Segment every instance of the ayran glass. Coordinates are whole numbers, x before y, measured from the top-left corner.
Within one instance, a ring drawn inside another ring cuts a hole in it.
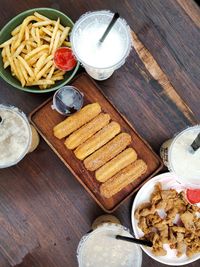
[[[30,125],[28,120],[25,114],[21,110],[16,107],[9,105],[0,104],[0,168],[6,168],[15,165],[24,158],[27,153],[32,152],[36,148],[39,143],[39,137],[34,127]]]
[[[77,256],[79,267],[126,267],[141,267],[142,259],[142,255],[141,250],[139,246],[130,242],[121,241],[115,238],[116,235],[122,235],[132,237],[127,228],[126,228],[119,224],[109,223],[103,223],[94,230],[82,238],[78,246],[77,252]]]
[[[114,14],[112,12],[103,10],[103,11],[88,12],[81,16],[74,26],[71,35],[70,40],[72,45],[72,49],[74,54],[77,59],[83,66],[87,72],[90,76],[97,80],[104,80],[110,77],[113,73],[113,72],[124,64],[126,59],[130,52],[131,48],[131,36],[130,29],[125,20],[119,17],[103,42],[100,45],[99,41],[113,17]]]
[[[195,151],[192,149],[191,145],[197,136],[200,132],[200,125],[194,125],[196,126],[189,127],[185,129],[179,133],[173,138],[163,143],[160,150],[160,154],[163,161],[170,171],[176,174],[176,180],[180,183],[186,187],[191,188],[200,188],[200,148]]]

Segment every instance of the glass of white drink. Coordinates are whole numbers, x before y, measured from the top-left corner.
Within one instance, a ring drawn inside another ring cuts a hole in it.
[[[122,225],[110,223],[104,223],[89,234],[83,237],[80,242],[77,251],[77,255],[79,267],[117,267],[140,267],[142,260],[142,255],[140,247],[137,245],[129,242],[118,240],[114,237],[117,235],[121,235],[125,236],[132,237],[126,228],[125,229]]]
[[[129,27],[124,19],[118,18],[114,25],[104,40],[100,45],[99,41],[113,17],[113,13],[109,11],[96,11],[94,12],[89,12],[81,16],[74,26],[72,31],[70,41],[71,39],[72,49],[75,56],[81,63],[84,67],[90,76],[97,80],[104,80],[110,77],[115,70],[124,64],[126,59],[130,52],[131,48],[131,36]]]
[[[18,163],[28,152],[32,152],[35,149],[39,142],[39,138],[37,133],[35,129],[31,127],[24,113],[17,108],[12,106],[2,105],[1,103],[0,108],[0,168],[4,168],[12,166]]]
[[[200,132],[200,124],[192,127],[187,128],[181,132],[173,139],[168,140],[162,145],[161,150],[161,156],[164,160],[165,165],[167,165],[168,169],[176,174],[176,178],[178,182],[189,188],[200,188],[200,148],[195,151],[192,149],[191,145]]]

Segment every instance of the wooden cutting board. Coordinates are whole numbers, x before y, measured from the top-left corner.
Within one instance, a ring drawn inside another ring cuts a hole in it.
[[[102,111],[110,114],[111,120],[116,121],[121,125],[121,130],[130,134],[132,138],[132,143],[129,145],[136,150],[138,157],[142,159],[147,163],[148,169],[145,174],[111,198],[107,199],[101,196],[99,190],[100,183],[95,179],[94,172],[91,172],[85,169],[83,162],[77,159],[72,151],[67,149],[64,144],[65,139],[60,140],[53,136],[53,127],[65,118],[51,108],[52,102],[52,98],[49,99],[33,111],[30,115],[30,120],[42,136],[53,150],[68,168],[69,168],[76,178],[84,187],[105,212],[113,212],[117,207],[137,190],[149,179],[162,169],[163,165],[159,157],[154,152],[145,140],[144,141],[126,119],[118,111],[102,93],[95,82],[86,74],[80,74],[71,84],[84,93],[84,105],[90,103],[97,102],[102,106]]]

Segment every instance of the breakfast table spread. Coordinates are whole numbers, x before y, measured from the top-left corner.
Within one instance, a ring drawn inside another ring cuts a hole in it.
[[[199,133],[200,115],[199,103],[200,97],[200,9],[193,0],[151,0],[94,0],[40,0],[24,1],[1,0],[0,37],[1,60],[0,67],[0,127],[0,267],[65,267],[86,266],[101,266],[101,260],[109,260],[109,250],[116,253],[113,260],[105,266],[114,266],[121,261],[120,266],[128,266],[128,260],[142,266],[165,266],[163,263],[173,266],[181,265],[197,267],[200,263],[200,245],[187,243],[199,239],[199,180],[199,167],[200,137]],[[111,232],[125,235],[125,239],[133,237],[140,238],[145,234],[145,238],[152,240],[134,241],[153,245],[152,251],[143,244],[142,253],[138,246],[125,241],[111,240],[105,234]],[[99,215],[111,214],[116,217],[108,217],[114,223],[98,225],[99,219],[95,220]],[[98,29],[102,34],[95,51],[92,41],[98,37]],[[79,240],[89,232],[88,244],[84,250],[85,239]],[[170,254],[172,250],[166,247],[166,241],[178,254]],[[108,244],[107,251],[101,255],[100,249]],[[179,242],[187,244],[186,255]],[[107,34],[101,27],[104,23],[108,25]],[[186,151],[184,145],[188,142],[191,151]],[[76,99],[76,106],[70,107],[72,99]],[[163,143],[176,136],[172,143]],[[152,220],[151,229],[145,226]],[[66,83],[72,86],[60,89]],[[165,215],[160,215],[160,209],[164,210]],[[62,116],[72,114],[66,119]],[[188,215],[192,222],[188,223]],[[116,251],[112,250],[116,243]],[[39,141],[36,129],[40,135]],[[156,243],[156,236],[160,238]]]

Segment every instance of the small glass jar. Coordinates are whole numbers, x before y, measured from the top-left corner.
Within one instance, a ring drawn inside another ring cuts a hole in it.
[[[51,107],[57,111],[59,113],[65,116],[69,116],[78,111],[82,108],[83,104],[83,93],[79,91],[76,87],[72,86],[65,86],[56,91],[53,97],[53,103]]]

